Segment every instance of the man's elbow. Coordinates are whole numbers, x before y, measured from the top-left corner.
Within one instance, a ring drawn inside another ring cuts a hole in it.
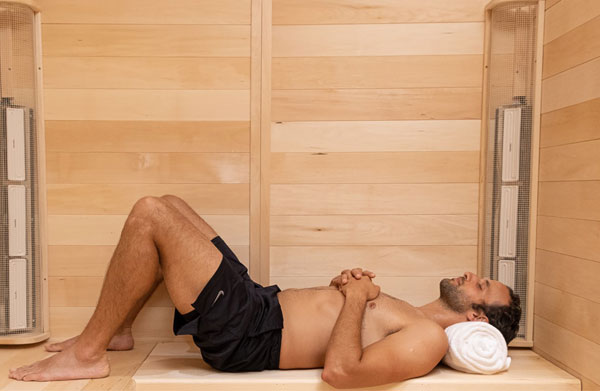
[[[325,367],[323,371],[321,376],[322,380],[337,389],[344,389],[357,387],[353,383],[348,371],[346,371],[340,368],[336,368],[336,369]]]

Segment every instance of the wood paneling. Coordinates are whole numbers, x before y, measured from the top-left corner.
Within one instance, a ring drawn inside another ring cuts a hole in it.
[[[540,182],[538,201],[538,214],[546,216],[562,217],[578,219],[586,219],[600,221],[600,181],[587,181],[575,182],[572,181],[568,182]]]
[[[600,180],[600,161],[597,156],[600,156],[600,139],[591,141],[546,148],[540,150],[540,181],[566,181],[589,180]]]
[[[562,0],[546,0],[546,9],[547,9],[560,2]]]
[[[479,151],[480,120],[429,120],[427,121],[325,121],[303,122],[277,122],[272,125],[271,150],[275,152],[379,152],[402,151]]]
[[[128,0],[124,2],[119,0],[105,0],[101,2],[73,0],[36,0],[42,10],[45,23],[124,24],[231,24],[250,24],[250,6],[251,0],[220,0],[216,2],[212,0],[171,0],[167,3],[157,1],[139,0]]]
[[[428,88],[416,89],[371,89],[273,90],[272,115],[272,121],[304,121],[327,120],[412,120],[435,119],[480,119],[481,90],[477,88]]]
[[[249,153],[47,153],[47,180],[48,184],[67,183],[130,183],[248,183],[249,179],[248,166]]]
[[[543,83],[544,94],[542,102],[542,112],[544,113],[580,103],[600,97],[600,80],[597,76],[600,72],[600,51],[597,58],[545,80]],[[597,29],[600,31],[600,22]],[[600,42],[600,33],[598,39]]]
[[[564,0],[551,9],[546,12],[545,19],[545,23],[544,42],[547,43],[563,35],[592,19],[600,14],[600,3],[596,0]]]
[[[596,98],[588,101],[547,113],[542,115],[541,147],[546,147],[564,144],[591,140],[600,139],[600,128],[597,123],[600,123],[600,98]],[[570,131],[565,131],[566,127]]]
[[[84,56],[103,57],[112,56],[135,57],[147,56],[158,57],[248,57],[250,53],[250,25],[156,25],[102,24],[44,24],[42,30],[44,41],[44,56],[63,57]]]
[[[44,111],[46,120],[133,120],[142,121],[146,120],[157,121],[249,121],[249,91],[245,90],[143,90],[109,89],[47,89],[44,93]]]
[[[437,0],[403,0],[400,8],[396,0],[392,0],[275,0],[273,6],[273,25],[288,24],[361,24],[394,23],[452,22],[483,22],[483,10],[488,0],[441,2]]]
[[[44,88],[74,89],[89,88],[137,89],[250,89],[250,63],[249,58],[165,57],[45,57],[44,62]]]
[[[271,273],[275,276],[316,276],[332,278],[346,268],[359,267],[373,271],[379,276],[386,277],[419,276],[434,276],[438,277],[462,275],[466,270],[475,271],[477,261],[476,246],[353,246],[271,246]]]
[[[273,153],[271,163],[272,183],[420,183],[443,182],[478,182],[478,163],[479,153],[475,152],[380,152],[373,153]]]
[[[542,216],[539,216],[538,223],[537,236],[538,248],[551,251],[583,258],[598,261],[600,262],[600,221],[581,220]]]
[[[477,215],[372,215],[358,216],[343,215],[345,216],[271,216],[271,245],[476,245],[477,237]]]
[[[115,245],[118,241],[122,228],[127,216],[123,215],[50,215],[48,219],[49,245]],[[203,217],[223,238],[228,243],[238,245],[248,245],[248,216],[228,215],[224,216],[218,215],[207,215]]]
[[[544,46],[543,77],[546,78],[600,56],[600,15],[575,28]]]
[[[411,88],[434,87],[480,87],[482,75],[482,55],[477,55],[412,56],[349,57],[311,57],[273,58],[272,84],[274,89],[308,89],[331,88]]]
[[[271,185],[271,215],[315,215],[338,214],[368,214],[372,215],[387,214],[477,214],[478,208],[478,183],[470,184],[316,184],[294,185]]]
[[[428,55],[483,54],[483,23],[410,23],[408,24],[370,24],[348,25],[313,25],[273,26],[273,57],[354,56]]]

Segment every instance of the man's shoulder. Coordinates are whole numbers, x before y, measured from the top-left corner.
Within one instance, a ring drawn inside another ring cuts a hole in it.
[[[402,345],[410,341],[411,345],[415,343],[425,348],[430,353],[433,360],[437,360],[441,359],[448,349],[448,341],[447,336],[443,328],[435,322],[426,318],[416,320],[390,336],[394,342]]]

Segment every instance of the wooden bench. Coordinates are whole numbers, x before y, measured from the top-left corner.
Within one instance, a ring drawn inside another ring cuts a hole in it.
[[[158,344],[136,372],[133,378],[136,384],[136,390],[144,391],[155,390],[163,390],[257,391],[322,391],[335,389],[322,381],[320,369],[300,370],[283,370],[243,373],[225,373],[214,370],[201,360],[201,354],[192,342],[169,342]],[[581,389],[580,381],[528,349],[511,349],[509,355],[513,358],[509,371],[494,375],[478,375],[461,373],[440,364],[429,375],[399,383],[370,388],[374,390],[399,391],[445,391],[449,390],[472,391],[577,391]]]

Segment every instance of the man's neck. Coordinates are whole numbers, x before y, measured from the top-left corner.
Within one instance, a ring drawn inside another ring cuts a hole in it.
[[[449,327],[449,326],[459,322],[467,321],[468,320],[465,315],[456,312],[448,308],[441,300],[442,299],[438,299],[421,307],[417,307],[426,317],[435,322],[443,328]]]

